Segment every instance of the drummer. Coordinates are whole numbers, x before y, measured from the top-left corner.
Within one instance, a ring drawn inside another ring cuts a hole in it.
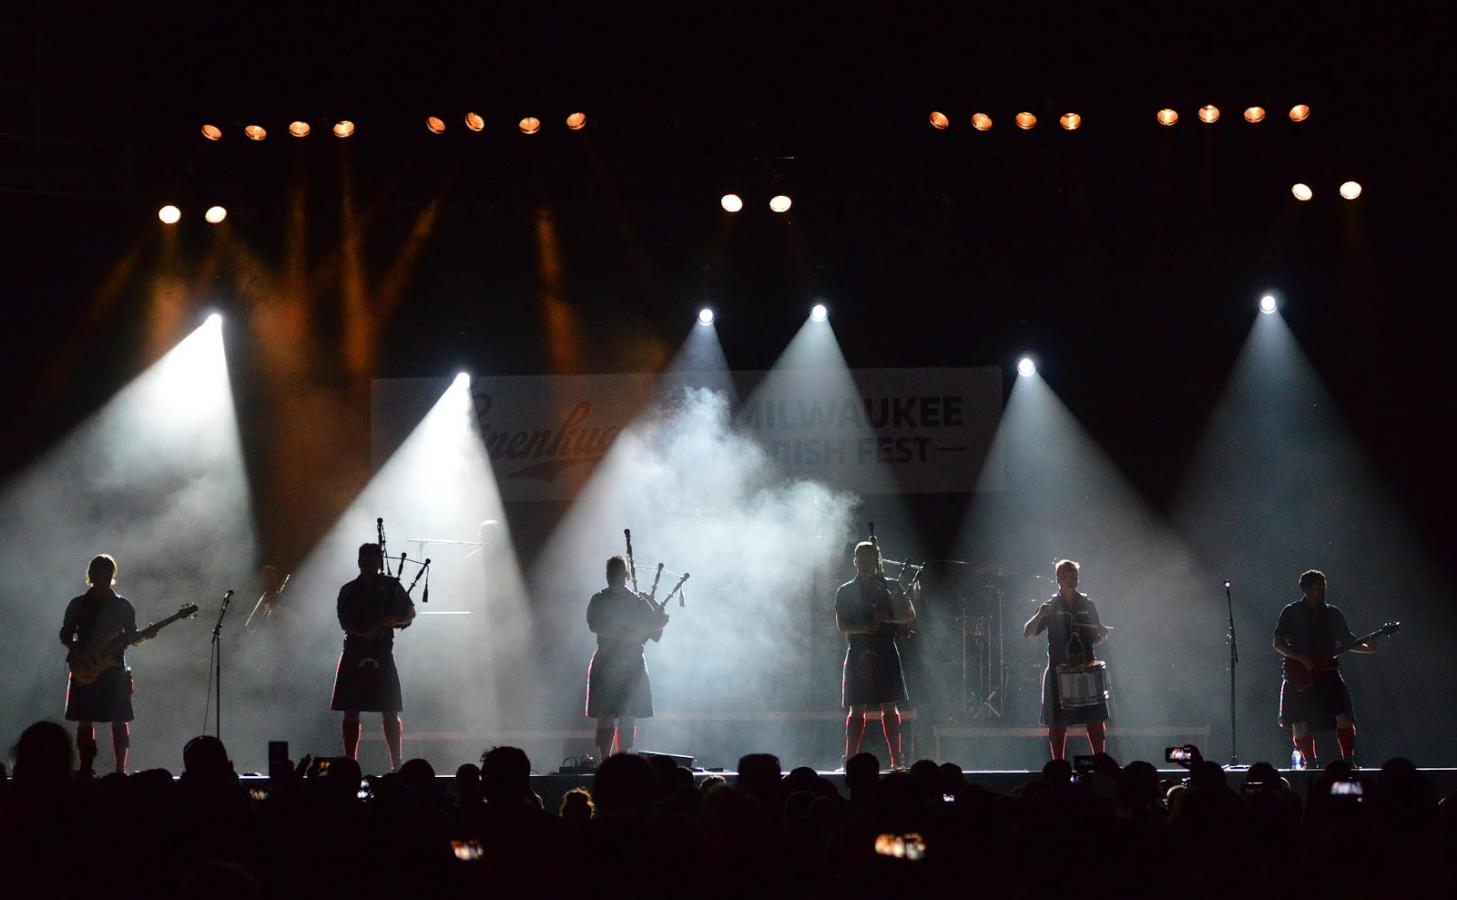
[[[1109,715],[1105,699],[1090,705],[1064,709],[1061,702],[1057,673],[1059,667],[1085,668],[1096,661],[1094,646],[1106,639],[1109,629],[1101,624],[1096,607],[1086,595],[1078,591],[1079,564],[1068,558],[1055,563],[1055,575],[1060,591],[1041,605],[1024,627],[1024,635],[1029,638],[1045,631],[1048,637],[1048,666],[1043,675],[1041,723],[1047,727],[1051,756],[1055,760],[1065,759],[1067,726],[1084,725],[1094,754],[1106,752],[1106,725]]]

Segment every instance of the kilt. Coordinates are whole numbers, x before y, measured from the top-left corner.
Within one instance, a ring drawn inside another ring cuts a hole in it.
[[[847,650],[842,667],[842,709],[850,706],[908,702],[908,695],[897,645],[893,639],[878,639],[851,643]]]
[[[133,688],[131,671],[123,666],[117,666],[106,670],[96,681],[84,686],[68,678],[65,718],[70,721],[109,722],[131,722],[134,717],[131,699]]]
[[[389,649],[357,649],[346,645],[337,664],[331,708],[337,711],[363,711],[400,712],[403,708],[400,680],[393,656]]]
[[[1344,713],[1354,721],[1353,709],[1349,689],[1337,670],[1320,679],[1305,691],[1299,691],[1287,680],[1282,679],[1279,702],[1279,724],[1286,728],[1297,722],[1307,723],[1314,730],[1329,731],[1335,728],[1335,716],[1339,713]]]
[[[1110,718],[1107,703],[1103,702],[1095,705],[1070,709],[1063,709],[1060,704],[1060,695],[1058,681],[1054,667],[1048,666],[1044,671],[1042,681],[1042,702],[1040,722],[1043,726],[1054,727],[1085,724],[1105,721]]]
[[[626,653],[614,653],[598,648],[589,664],[587,684],[586,716],[592,718],[614,717],[651,718],[653,714],[651,685],[645,661],[640,650]]]

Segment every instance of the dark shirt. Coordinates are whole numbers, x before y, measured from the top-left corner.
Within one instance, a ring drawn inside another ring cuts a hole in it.
[[[1050,666],[1087,663],[1097,658],[1094,648],[1095,629],[1072,627],[1076,624],[1101,624],[1095,604],[1084,594],[1077,592],[1075,601],[1071,603],[1064,600],[1060,592],[1051,599],[1052,613],[1043,617],[1037,627],[1036,633],[1046,632],[1048,636],[1048,656]]]
[[[632,655],[641,653],[644,642],[650,638],[655,641],[661,639],[661,630],[654,630],[658,620],[654,607],[644,598],[624,586],[607,588],[591,596],[586,615],[588,627],[597,637],[598,651],[615,655]]]
[[[98,600],[89,593],[74,598],[69,602],[64,614],[61,636],[64,640],[75,636],[81,648],[86,649],[92,648],[110,635],[120,630],[135,631],[137,627],[135,610],[128,600],[119,596],[104,596]],[[125,645],[124,641],[111,655],[112,659],[124,663]]]
[[[1283,607],[1275,632],[1275,637],[1282,639],[1291,650],[1311,660],[1318,662],[1331,659],[1338,650],[1355,639],[1340,609],[1324,602],[1313,607],[1302,599]]]
[[[836,593],[835,610],[838,621],[851,628],[860,628],[870,625],[878,612],[883,617],[889,617],[893,612],[892,595],[884,578],[861,579],[857,577],[841,586]],[[885,622],[876,631],[868,633],[852,633],[847,636],[850,651],[878,650],[895,643],[896,626]]]
[[[382,576],[366,579],[362,576],[342,585],[337,602],[337,615],[342,628],[346,628],[345,649],[358,651],[368,655],[391,652],[393,640],[393,629],[382,624],[381,619],[405,615],[414,605],[398,579]],[[348,633],[348,630],[372,632],[372,636],[367,638]]]

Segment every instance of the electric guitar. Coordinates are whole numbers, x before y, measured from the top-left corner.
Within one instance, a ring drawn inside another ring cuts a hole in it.
[[[116,653],[125,647],[153,637],[163,628],[178,620],[195,616],[200,608],[195,604],[188,604],[181,607],[178,612],[141,630],[118,629],[105,637],[92,647],[77,649],[68,654],[67,660],[73,682],[83,686],[96,682],[108,669],[122,665]]]
[[[1400,621],[1388,622],[1378,629],[1366,635],[1355,639],[1336,651],[1329,660],[1313,668],[1309,668],[1287,657],[1282,662],[1284,678],[1298,691],[1305,691],[1336,670],[1335,658],[1362,643],[1395,634],[1402,628]]]

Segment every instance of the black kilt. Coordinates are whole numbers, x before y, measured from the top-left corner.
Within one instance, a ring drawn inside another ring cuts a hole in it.
[[[1040,721],[1043,726],[1054,727],[1061,727],[1107,721],[1110,717],[1107,703],[1103,702],[1099,704],[1071,709],[1063,709],[1060,704],[1060,691],[1054,667],[1049,666],[1044,669],[1042,684],[1042,703]]]
[[[1325,731],[1333,730],[1336,726],[1334,717],[1342,712],[1355,721],[1349,689],[1337,670],[1322,678],[1304,691],[1299,691],[1287,680],[1282,679],[1279,702],[1279,724],[1286,728],[1297,722],[1306,723],[1311,729]]]
[[[865,635],[866,641],[851,641],[842,665],[842,709],[853,706],[908,702],[908,695],[897,645],[893,639],[885,636]]]
[[[346,645],[337,664],[331,708],[338,711],[364,711],[399,712],[403,709],[401,685],[395,661],[389,649],[359,649]]]
[[[586,716],[592,718],[614,717],[649,718],[653,716],[651,685],[645,661],[642,652],[614,653],[598,648],[589,664],[587,684]]]
[[[133,688],[132,676],[130,670],[119,665],[108,669],[95,681],[87,685],[80,684],[68,678],[65,718],[70,721],[109,722],[131,722],[134,717],[131,699]]]

